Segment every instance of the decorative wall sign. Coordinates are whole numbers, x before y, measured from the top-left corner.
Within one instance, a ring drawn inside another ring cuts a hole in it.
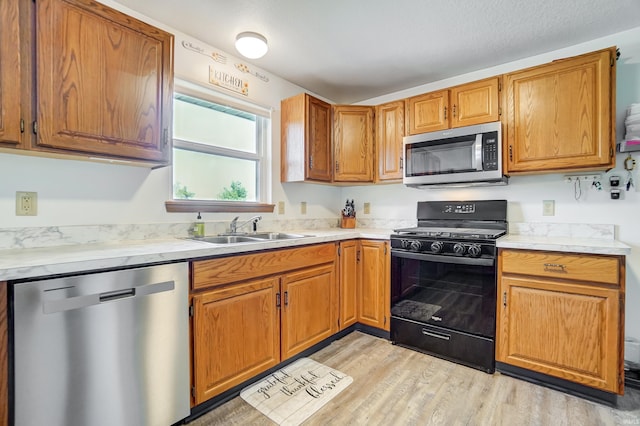
[[[258,73],[257,71],[252,71],[248,66],[248,65],[240,63],[235,63],[235,67],[242,72],[247,73],[256,77],[264,81],[265,82],[269,82],[269,78],[266,75]]]
[[[248,82],[223,70],[216,69],[212,66],[209,66],[209,83],[213,84],[243,95],[248,97],[249,91],[249,86]]]
[[[213,52],[209,53],[204,49],[188,41],[182,40],[182,46],[186,49],[190,50],[208,57],[222,64],[226,64],[227,60],[226,56],[219,54],[221,53]]]

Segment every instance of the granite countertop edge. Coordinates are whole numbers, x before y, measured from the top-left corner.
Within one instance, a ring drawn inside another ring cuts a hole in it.
[[[585,238],[563,237],[535,236],[528,235],[510,234],[499,238],[496,244],[498,248],[507,248],[537,250],[556,251],[574,253],[600,254],[607,255],[628,255],[631,251],[631,247],[614,239]]]
[[[214,244],[187,238],[170,238],[158,240],[141,240],[35,248],[0,250],[0,281],[31,279],[64,274],[82,273],[117,268],[123,268],[153,264],[182,261],[233,254],[249,253],[259,251],[359,238],[372,239],[389,239],[392,230],[368,229],[337,229],[287,231],[287,233],[305,234],[306,238],[261,241],[256,243]]]

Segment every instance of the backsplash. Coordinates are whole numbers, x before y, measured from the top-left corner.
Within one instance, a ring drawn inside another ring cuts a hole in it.
[[[160,240],[170,238],[185,238],[192,235],[193,223],[157,223],[155,224],[145,224],[61,226],[22,228],[0,228],[0,249],[11,249],[45,247],[81,244],[108,243],[122,241],[149,240]],[[615,226],[603,224],[543,223],[509,223],[509,233],[520,235],[578,238],[615,239]],[[263,219],[258,224],[258,231],[293,231],[338,228],[340,220],[336,218],[325,218],[323,219],[293,219],[279,220]],[[416,220],[380,219],[358,218],[356,228],[390,230],[416,226]],[[205,235],[211,235],[228,232],[229,221],[205,221]]]

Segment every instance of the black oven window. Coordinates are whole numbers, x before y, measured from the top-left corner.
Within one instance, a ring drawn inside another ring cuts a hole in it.
[[[482,336],[493,337],[495,333],[496,285],[495,266],[466,265],[404,258],[392,256],[392,288],[391,311],[392,316],[422,323],[427,323]]]

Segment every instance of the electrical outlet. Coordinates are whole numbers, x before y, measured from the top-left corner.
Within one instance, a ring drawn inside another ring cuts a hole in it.
[[[37,216],[37,192],[32,192],[16,191],[16,216]]]
[[[279,201],[278,204],[278,214],[282,215],[283,214],[285,213],[285,205],[284,201]]]
[[[370,208],[371,206],[369,202],[366,202],[365,201],[363,210],[364,214],[370,214]]]
[[[304,215],[307,214],[307,202],[303,201],[300,205],[300,213]]]
[[[553,200],[543,200],[543,216],[554,216],[555,214],[555,201]]]

